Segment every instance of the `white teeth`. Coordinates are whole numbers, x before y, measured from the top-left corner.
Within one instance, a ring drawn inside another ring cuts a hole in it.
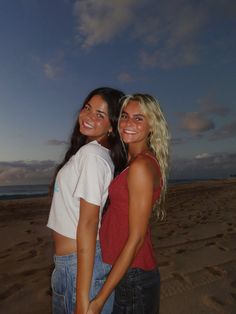
[[[124,129],[124,133],[131,134],[136,134],[136,132],[130,130]]]
[[[93,126],[85,122],[82,124],[87,128],[88,128],[92,129],[93,127]]]

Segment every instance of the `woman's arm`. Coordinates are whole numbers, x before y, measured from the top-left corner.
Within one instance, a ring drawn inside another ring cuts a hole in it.
[[[99,206],[90,203],[81,198],[80,199],[80,217],[77,229],[77,270],[76,293],[76,309],[75,314],[82,314],[87,313],[89,302],[89,294],[91,281],[93,272],[97,233],[99,218]]]
[[[113,267],[103,287],[95,298],[90,304],[88,314],[99,314],[106,300],[112,291],[116,286],[129,268],[143,243],[147,229],[152,209],[152,204],[154,180],[153,168],[145,158],[139,158],[133,162],[129,169],[128,178],[129,202],[129,236],[127,241]]]

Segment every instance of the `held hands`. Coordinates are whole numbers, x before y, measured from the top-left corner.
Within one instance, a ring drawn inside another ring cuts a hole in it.
[[[102,309],[102,305],[98,303],[96,299],[95,299],[91,301],[88,308],[87,314],[100,314]]]

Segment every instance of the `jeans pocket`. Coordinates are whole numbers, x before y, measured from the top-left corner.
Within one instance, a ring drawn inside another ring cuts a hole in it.
[[[146,282],[145,284],[140,284],[136,286],[136,293],[138,298],[139,310],[137,313],[140,313],[157,314],[159,310],[159,306],[160,290],[159,281],[157,280],[152,280],[151,278],[150,282]]]
[[[65,281],[64,274],[59,270],[58,270],[55,268],[52,274],[51,280],[52,294],[52,310],[53,314],[64,314],[66,313],[65,294],[66,289],[65,285]]]

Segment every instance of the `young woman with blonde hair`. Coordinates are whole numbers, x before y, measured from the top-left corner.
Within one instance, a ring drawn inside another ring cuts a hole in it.
[[[112,182],[109,188],[109,194],[110,204],[103,218],[100,236],[103,261],[112,265],[112,269],[103,287],[95,298],[90,304],[88,314],[100,313],[104,303],[114,288],[115,290],[115,299],[112,314],[156,314],[159,310],[160,278],[151,240],[149,221],[153,210],[157,211],[157,215],[163,217],[165,213],[164,208],[168,166],[168,142],[169,138],[167,124],[159,104],[154,97],[144,94],[136,94],[124,97],[119,122],[119,130],[121,138],[127,148],[128,165]]]

